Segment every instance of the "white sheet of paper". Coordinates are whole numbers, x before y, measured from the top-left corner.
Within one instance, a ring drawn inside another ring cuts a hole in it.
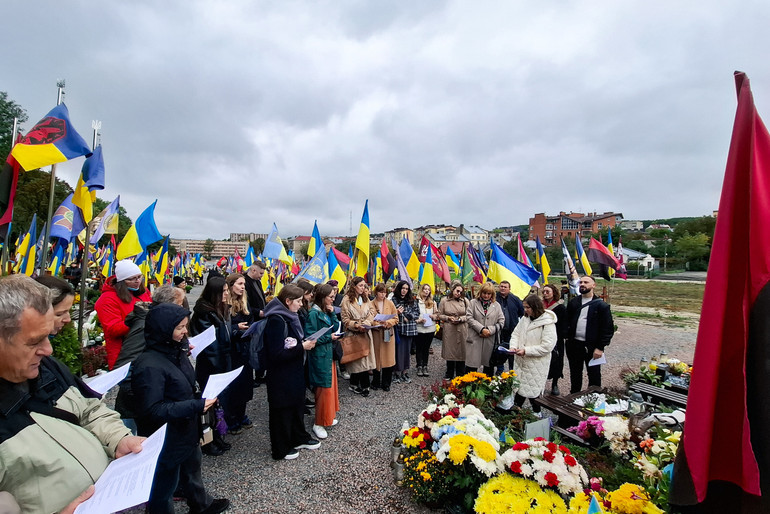
[[[508,349],[503,346],[498,346],[497,350],[511,354],[515,353],[513,351]]]
[[[601,358],[596,359],[592,359],[588,362],[588,366],[594,366],[599,365],[606,364],[606,354],[602,354]]]
[[[197,358],[201,351],[216,341],[216,331],[213,325],[203,332],[193,337],[188,339],[189,344],[194,347],[191,352],[193,358]]]
[[[424,318],[424,322],[423,327],[430,327],[435,326],[435,322],[429,316]]]
[[[164,425],[143,442],[141,452],[129,454],[111,462],[96,482],[94,495],[77,507],[75,514],[99,514],[120,511],[136,506],[148,501],[158,459],[164,444],[167,425]]]
[[[317,341],[318,339],[324,335],[334,327],[326,327],[307,337],[305,339],[309,340],[313,340]]]
[[[131,364],[130,362],[118,368],[117,368],[110,372],[106,373],[84,380],[89,387],[96,392],[102,395],[106,393],[113,387],[125,379],[128,373]]]
[[[382,314],[378,314],[374,317],[374,321],[386,321],[395,317],[395,315],[389,314],[391,315]]]
[[[240,367],[229,372],[210,375],[205,388],[202,394],[202,398],[207,399],[211,399],[215,398],[240,374],[243,369],[243,366]]]
[[[342,322],[339,322],[338,325],[337,330],[335,333],[335,335],[343,335],[344,333],[342,330]]]

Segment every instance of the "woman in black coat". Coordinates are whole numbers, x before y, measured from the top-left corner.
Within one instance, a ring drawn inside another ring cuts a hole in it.
[[[236,273],[228,276],[226,280],[229,292],[228,307],[230,316],[232,351],[231,357],[233,370],[243,365],[243,370],[239,375],[227,388],[225,411],[225,420],[230,434],[236,434],[253,427],[253,423],[246,414],[246,404],[253,399],[253,371],[248,362],[248,338],[244,340],[243,335],[254,320],[253,314],[249,311],[247,296],[245,289],[245,278],[242,274]]]
[[[229,506],[228,499],[214,500],[206,493],[201,476],[201,451],[199,445],[199,416],[216,403],[217,399],[203,400],[196,395],[194,370],[188,358],[186,339],[189,311],[175,304],[158,304],[147,313],[145,324],[146,350],[133,362],[131,381],[138,411],[143,413],[136,418],[139,434],[149,436],[167,422],[167,429],[164,445],[157,465],[148,507],[149,513],[173,513],[173,494],[178,485],[182,489],[192,512],[221,512]]]
[[[204,349],[197,357],[195,367],[196,378],[201,389],[204,390],[210,375],[224,373],[234,369],[232,363],[232,353],[231,330],[229,308],[227,303],[229,291],[225,279],[221,277],[215,277],[208,280],[199,298],[194,307],[190,330],[193,336],[203,332],[211,326],[215,327],[216,340]],[[203,451],[208,455],[220,455],[230,447],[220,436],[218,430],[213,430],[214,442],[203,447]],[[225,390],[220,397],[220,402],[226,417],[228,414],[228,399],[229,391]],[[212,427],[216,425],[216,421],[211,415],[210,420]]]
[[[269,411],[269,429],[271,442],[272,458],[278,460],[283,459],[290,460],[298,457],[300,449],[318,449],[320,442],[312,438],[305,428],[303,416],[304,412],[305,385],[304,366],[305,351],[315,347],[315,341],[304,340],[304,332],[297,313],[302,305],[304,291],[300,287],[290,284],[283,287],[277,297],[267,304],[263,312],[267,319],[264,331],[264,346],[267,375],[266,380]]]
[[[565,343],[567,332],[567,313],[563,301],[560,301],[560,293],[558,288],[551,284],[545,284],[542,289],[543,303],[545,308],[552,311],[557,317],[556,327],[557,333],[557,342],[552,352],[549,370],[547,378],[552,380],[551,394],[558,396],[560,392],[558,385],[558,380],[563,377],[563,370],[565,350]]]

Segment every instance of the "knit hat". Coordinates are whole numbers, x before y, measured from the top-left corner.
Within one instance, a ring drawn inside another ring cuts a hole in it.
[[[142,275],[140,268],[133,262],[129,260],[121,260],[115,264],[115,276],[117,281],[122,281],[131,277],[138,275]]]

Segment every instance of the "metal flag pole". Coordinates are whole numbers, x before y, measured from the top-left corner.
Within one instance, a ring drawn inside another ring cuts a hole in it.
[[[6,268],[8,262],[9,252],[9,242],[11,234],[12,224],[12,217],[7,226],[6,233],[3,245],[2,253],[0,257],[0,275],[5,275],[7,271]],[[11,139],[11,149],[13,149],[17,136],[17,131],[19,130],[18,123],[18,118],[14,117]],[[13,209],[12,205],[8,208]]]
[[[42,275],[47,267],[48,249],[54,205],[54,197],[56,181],[55,175],[56,169],[56,164],[52,164],[51,169],[51,184],[49,194],[49,201],[48,212],[46,220],[43,247],[41,251],[40,266],[40,272]],[[57,80],[57,106],[62,103],[64,97],[65,79]]]
[[[87,223],[85,227],[84,248],[81,260],[80,302],[79,305],[78,339],[82,342],[82,337],[84,318],[85,305],[87,302],[86,292],[87,288],[88,267],[90,248],[91,226],[93,219]],[[101,126],[101,122],[97,120],[92,120],[93,137],[92,146],[92,150],[95,150]]]

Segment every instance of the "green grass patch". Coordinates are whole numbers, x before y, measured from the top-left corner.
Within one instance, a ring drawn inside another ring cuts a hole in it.
[[[609,295],[609,302],[614,306],[645,307],[676,312],[687,312],[700,314],[705,287],[703,283],[670,283],[666,282],[634,280],[624,281],[616,280],[609,284],[600,280],[597,286],[597,292],[601,293],[604,288]]]
[[[659,313],[651,313],[629,312],[613,312],[613,317],[624,318],[647,319],[657,320],[664,321],[674,321],[683,322],[688,320],[688,318],[680,316],[672,315],[663,315]]]

